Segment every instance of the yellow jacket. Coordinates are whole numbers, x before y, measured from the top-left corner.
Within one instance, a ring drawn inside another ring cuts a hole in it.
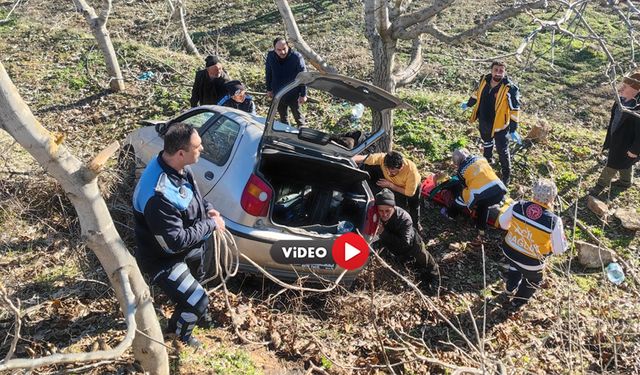
[[[420,182],[420,175],[416,165],[405,157],[403,157],[403,165],[398,174],[394,176],[390,176],[388,168],[384,164],[385,153],[376,153],[368,156],[364,162],[367,165],[377,165],[381,167],[385,179],[395,184],[404,188],[403,195],[410,197],[414,195]]]
[[[511,131],[516,131],[519,118],[519,112],[520,108],[519,99],[519,88],[511,81],[505,77],[500,83],[500,87],[496,95],[495,106],[495,115],[492,130],[492,136],[497,132],[505,129],[509,127]],[[491,79],[490,74],[481,79],[475,92],[471,97],[468,103],[473,109],[470,119],[471,122],[475,122],[478,117],[478,111],[482,97],[483,90]]]
[[[465,185],[461,195],[462,201],[458,201],[459,204],[472,208],[475,202],[487,196],[491,195],[497,190],[508,191],[502,182],[497,176],[485,158],[477,156],[472,156],[465,159],[459,167],[458,174]]]
[[[537,264],[526,261],[528,259],[542,260],[551,253],[560,254],[566,250],[566,242],[561,218],[556,215],[544,204],[533,201],[522,201],[514,203],[499,219],[500,225],[503,229],[509,229],[505,238],[505,243],[515,254],[511,258],[522,266]]]

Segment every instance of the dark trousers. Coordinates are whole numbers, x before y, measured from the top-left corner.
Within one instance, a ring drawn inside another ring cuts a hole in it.
[[[516,291],[514,298],[514,302],[517,304],[524,304],[531,298],[540,286],[543,278],[543,270],[533,271],[525,270],[512,261],[509,261],[510,265],[506,275],[507,290],[510,292]]]
[[[171,266],[157,276],[154,281],[171,300],[176,303],[176,307],[172,316],[169,321],[168,331],[176,333],[182,341],[188,341],[198,320],[206,315],[208,310],[208,297],[206,291],[201,285],[199,281],[205,277],[205,271],[203,265],[204,254],[202,249],[198,249],[189,253],[182,262],[176,262]]]
[[[488,218],[489,208],[493,205],[500,203],[504,197],[504,193],[500,192],[492,195],[483,199],[480,199],[475,202],[473,207],[469,207],[470,209],[474,209],[476,216],[475,220],[476,228],[483,231],[487,229],[487,222]],[[460,206],[455,201],[448,210],[449,217],[455,217],[459,212],[465,208],[464,206]]]
[[[501,169],[502,176],[501,179],[506,186],[510,180],[511,163],[507,137],[508,133],[508,129],[506,129],[496,132],[493,136],[491,135],[493,123],[486,122],[481,120],[479,128],[481,137],[483,142],[483,155],[490,163],[492,159],[494,142],[498,153]]]
[[[280,122],[287,124],[289,124],[288,119],[288,109],[291,109],[294,119],[298,127],[304,126],[306,123],[304,116],[300,111],[300,105],[297,100],[297,97],[293,100],[285,101],[281,101],[278,105],[277,109],[280,117]]]
[[[420,186],[417,186],[415,193],[411,196],[407,196],[399,192],[393,191],[396,205],[406,210],[410,215],[414,225],[416,228],[420,222]],[[382,169],[379,165],[368,165],[364,164],[363,169],[369,173],[368,185],[374,194],[376,194],[383,189],[375,183],[379,180],[385,178]]]
[[[398,257],[401,262],[409,262],[413,261],[415,265],[416,271],[420,273],[423,279],[428,282],[438,279],[439,269],[434,257],[428,252],[420,236],[418,236],[419,245],[413,246],[406,248],[389,248],[388,250]],[[371,245],[374,250],[379,251],[386,247],[380,241],[376,241]]]

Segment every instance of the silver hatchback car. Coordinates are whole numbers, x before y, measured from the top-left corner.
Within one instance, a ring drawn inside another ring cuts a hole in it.
[[[316,89],[319,97],[341,102],[361,103],[375,112],[382,112],[405,106],[398,98],[374,86],[348,77],[303,71],[294,81],[275,96],[266,118],[254,116],[234,109],[212,105],[193,108],[167,121],[144,121],[145,126],[129,134],[124,142],[125,149],[135,154],[137,171],[141,171],[163,148],[162,134],[175,122],[190,123],[200,134],[204,148],[199,162],[191,167],[203,195],[221,213],[241,252],[279,279],[291,280],[306,276],[334,281],[344,270],[335,264],[301,265],[281,264],[275,261],[270,254],[271,246],[278,241],[323,240],[336,238],[344,227],[361,232],[367,241],[375,231],[378,223],[372,192],[366,182],[368,174],[357,167],[350,157],[363,151],[385,133],[382,129],[374,132],[350,149],[337,142],[328,133],[304,127],[298,129],[275,120],[278,104],[285,94],[303,84],[313,93]],[[257,269],[241,260],[239,266],[241,272],[258,273]],[[360,269],[347,272],[342,279],[349,284]]]

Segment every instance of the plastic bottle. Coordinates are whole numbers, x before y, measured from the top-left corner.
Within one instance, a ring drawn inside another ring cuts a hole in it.
[[[611,263],[606,267],[607,275],[608,279],[613,283],[616,285],[619,285],[624,281],[625,277],[624,273],[622,269],[619,264],[614,262],[615,263]]]
[[[356,103],[351,109],[351,120],[354,121],[358,121],[363,116],[365,107],[362,103]]]
[[[354,228],[354,226],[351,222],[347,221],[340,221],[338,224],[337,229],[337,233],[340,234],[351,232]]]

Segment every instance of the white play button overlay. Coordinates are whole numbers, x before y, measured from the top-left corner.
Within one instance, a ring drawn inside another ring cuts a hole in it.
[[[348,243],[345,243],[345,248],[344,257],[345,261],[348,261],[361,253],[361,250],[353,246]]]

